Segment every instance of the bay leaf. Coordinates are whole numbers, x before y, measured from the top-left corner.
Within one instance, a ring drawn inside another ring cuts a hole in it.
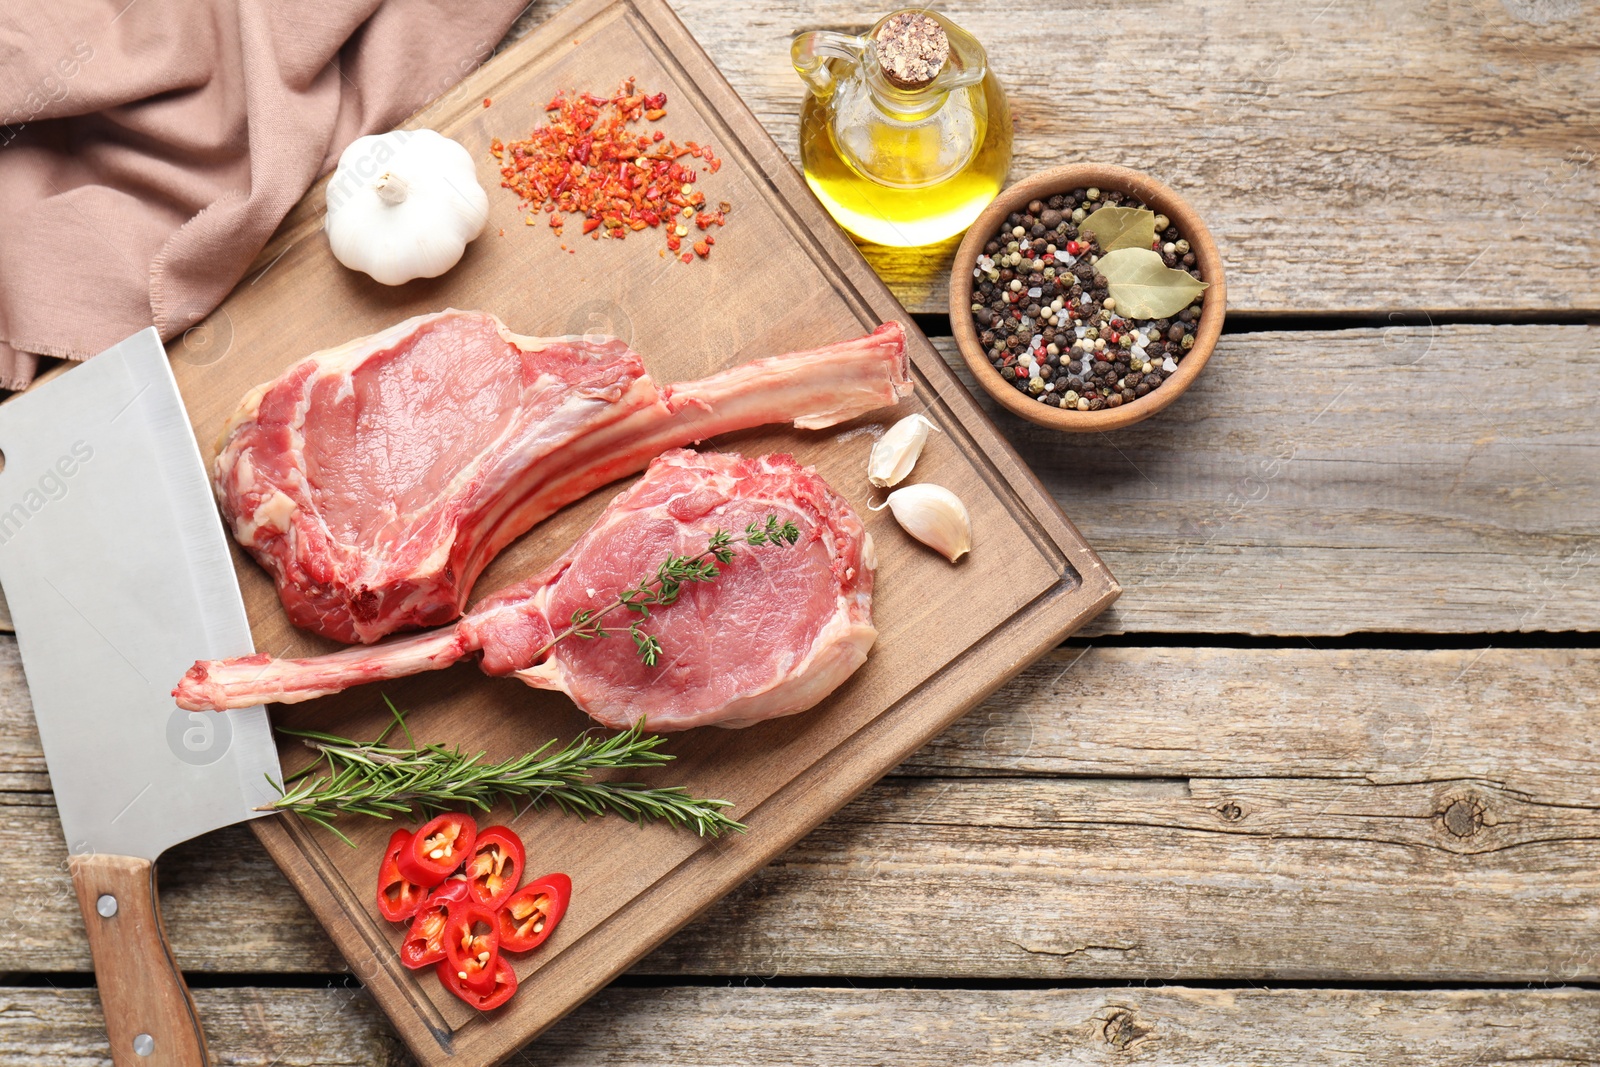
[[[1123,248],[1101,255],[1094,265],[1095,271],[1107,278],[1108,295],[1116,301],[1115,313],[1126,319],[1157,319],[1175,316],[1190,304],[1193,299],[1207,288],[1207,283],[1198,280],[1184,270],[1166,267],[1160,255],[1148,248]]]
[[[1102,254],[1125,248],[1141,248],[1149,250],[1155,238],[1154,213],[1147,209],[1106,206],[1090,214],[1078,226],[1079,235],[1093,234]]]

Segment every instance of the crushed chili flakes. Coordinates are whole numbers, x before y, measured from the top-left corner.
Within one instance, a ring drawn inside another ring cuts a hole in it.
[[[559,237],[567,214],[583,215],[582,232],[594,239],[621,238],[646,228],[665,228],[667,250],[677,254],[687,233],[689,217],[700,231],[725,225],[730,204],[724,200],[711,209],[703,192],[695,188],[698,172],[683,160],[700,160],[711,174],[722,166],[710,145],[669,140],[662,131],[636,132],[629,125],[642,120],[654,123],[666,116],[666,93],[639,94],[631,77],[609,98],[569,90],[558,94],[545,107],[549,122],[534,129],[526,139],[505,143],[498,139],[491,142],[491,153],[501,165],[502,186],[518,194],[526,211],[549,214],[549,225]],[[715,241],[708,236],[694,243],[695,253],[705,259]],[[678,258],[690,263],[695,255],[686,251]]]

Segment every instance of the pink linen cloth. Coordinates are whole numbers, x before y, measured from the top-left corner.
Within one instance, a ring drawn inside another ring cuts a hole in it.
[[[33,378],[41,356],[83,359],[152,323],[170,341],[220,304],[291,208],[355,136],[389,129],[444,92],[489,56],[527,0],[49,0],[33,3],[18,0],[0,6],[0,388],[21,389]]]

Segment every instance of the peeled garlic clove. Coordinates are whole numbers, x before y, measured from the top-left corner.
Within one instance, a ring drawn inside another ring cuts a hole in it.
[[[873,445],[869,458],[868,471],[870,483],[880,487],[895,486],[907,476],[918,459],[926,441],[929,431],[938,429],[933,422],[921,414],[913,414],[900,420]]]
[[[970,521],[965,506],[955,494],[942,486],[922,483],[903,487],[890,494],[883,505],[870,509],[876,511],[887,505],[901,526],[916,539],[944,555],[953,563],[969,551],[971,542]]]

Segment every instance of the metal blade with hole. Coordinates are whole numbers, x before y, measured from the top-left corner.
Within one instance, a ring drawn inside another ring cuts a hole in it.
[[[251,654],[252,641],[223,529],[195,440],[157,334],[149,329],[0,407],[0,568],[69,849],[153,858],[178,841],[259,814],[250,810],[275,795],[263,775],[279,776],[279,763],[262,707],[220,715],[182,712],[174,704],[170,690],[194,660]]]
[[[253,809],[274,797],[281,772],[265,711],[261,706],[223,714],[182,712],[170,691],[194,660],[251,654],[254,648],[224,532],[198,448],[158,335],[150,328],[0,406],[0,577],[10,609],[89,936],[114,1062],[200,1065],[206,1060],[204,1035],[164,937],[155,896],[154,860],[169,846],[210,830],[261,815]]]

